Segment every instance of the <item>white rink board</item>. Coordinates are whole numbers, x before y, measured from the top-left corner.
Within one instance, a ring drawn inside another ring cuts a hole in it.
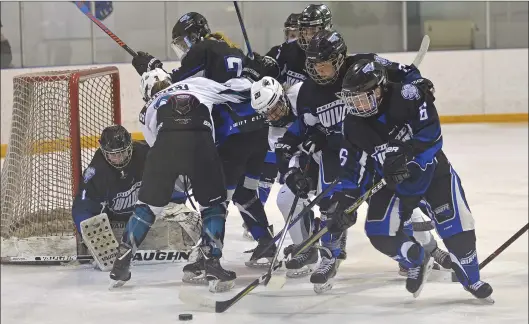
[[[358,223],[349,230],[348,258],[340,267],[334,289],[324,295],[315,295],[307,278],[289,281],[281,291],[268,291],[264,288],[257,288],[224,314],[215,314],[183,304],[178,300],[178,291],[186,286],[180,281],[183,264],[146,265],[133,267],[132,280],[120,290],[108,292],[108,274],[85,268],[48,267],[1,265],[1,324],[56,324],[177,323],[179,313],[193,313],[193,324],[244,324],[248,323],[293,324],[325,323],[398,324],[452,324],[456,323],[519,324],[528,323],[528,235],[524,234],[482,271],[482,279],[493,285],[496,304],[492,306],[482,306],[457,283],[429,282],[425,287],[419,299],[414,300],[404,287],[404,278],[397,275],[397,263],[379,253],[371,246],[363,231],[365,208],[360,211]],[[443,129],[446,154],[459,174],[476,221],[477,230],[478,258],[482,261],[527,222],[528,206],[528,152],[527,125],[445,125]],[[250,255],[241,253],[255,246],[242,238],[242,219],[231,205],[228,217],[224,266],[237,272],[238,278],[234,291],[213,297],[220,299],[229,298],[260,275],[261,271],[246,268],[243,263]],[[281,228],[284,222],[273,202],[279,187],[275,186],[266,208],[270,219],[276,229]],[[205,287],[193,287],[197,294],[211,295]]]

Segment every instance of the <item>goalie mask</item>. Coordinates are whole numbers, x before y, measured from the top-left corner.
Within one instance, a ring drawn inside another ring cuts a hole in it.
[[[99,142],[101,151],[107,162],[112,166],[118,169],[121,169],[128,165],[132,157],[133,148],[131,135],[122,125],[113,125],[103,129]]]
[[[162,69],[156,67],[156,69],[143,73],[140,84],[140,92],[145,102],[149,101],[155,94],[171,85],[172,83],[171,76]]]
[[[306,52],[306,62],[305,62],[307,73],[315,83],[322,85],[334,83],[338,78],[340,70],[345,60],[347,51],[347,47],[342,37],[338,32],[330,30],[322,30],[313,37]]]
[[[385,87],[387,83],[387,76],[385,68],[378,62],[365,59],[359,61],[348,69],[344,78],[342,85],[341,97],[345,104],[349,114],[361,117],[368,117],[377,114]]]
[[[174,26],[172,30],[172,38],[171,47],[179,60],[182,60],[193,45],[203,40],[211,32],[206,19],[203,15],[195,12],[189,12],[179,18],[178,22]]]
[[[266,76],[259,81],[252,84],[251,91],[251,105],[257,112],[271,122],[272,125],[279,122],[290,114],[290,107],[283,88],[281,84],[278,81],[271,77]]]
[[[318,32],[325,29],[330,30],[332,27],[332,15],[330,10],[327,6],[323,4],[317,5],[311,4],[304,9],[300,15],[298,20],[299,32],[298,44],[303,50],[307,50],[311,40]]]

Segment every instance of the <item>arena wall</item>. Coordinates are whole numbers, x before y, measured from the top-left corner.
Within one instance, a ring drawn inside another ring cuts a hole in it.
[[[507,49],[502,50],[442,51],[428,52],[420,67],[421,73],[435,84],[436,92],[436,105],[443,123],[498,122],[523,122],[528,120],[528,49]],[[142,138],[138,125],[138,114],[143,104],[139,90],[139,77],[131,64],[109,64],[118,67],[120,72],[122,124],[133,133],[134,138]],[[107,66],[108,64],[100,65],[21,69],[1,69],[1,156],[4,157],[10,133],[11,123],[13,84],[12,78],[17,75],[42,71],[89,68]],[[391,60],[411,64],[416,54],[412,52],[405,53],[385,53],[381,56]],[[168,69],[179,67],[179,62],[168,62],[163,65]]]

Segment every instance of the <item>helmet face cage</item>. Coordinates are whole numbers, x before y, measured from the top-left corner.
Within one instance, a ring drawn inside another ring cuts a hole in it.
[[[330,30],[332,27],[332,17],[331,13],[329,9],[326,5],[309,5],[302,12],[298,21],[299,28],[299,32],[298,45],[304,50],[306,51],[313,36],[320,31],[325,29]]]
[[[289,42],[294,41],[299,39],[299,29],[296,27],[285,27],[284,30],[285,42]]]
[[[269,108],[264,112],[262,114],[267,120],[272,122],[277,121],[278,121],[282,118],[288,115],[289,111],[289,107],[284,96],[285,95],[281,95],[275,105]]]
[[[173,40],[170,45],[179,60],[181,60],[186,56],[188,52],[191,48],[196,42],[197,38],[195,34],[190,35],[192,36],[179,36],[173,39]]]
[[[339,71],[345,60],[345,56],[342,54],[338,54],[338,55],[328,60],[324,61],[315,60],[307,58],[305,63],[307,72],[313,81],[320,85],[324,85],[333,83],[337,80],[339,75]],[[332,67],[332,71],[324,71],[326,70],[330,70]]]
[[[341,97],[344,102],[346,107],[347,113],[360,117],[368,117],[377,114],[378,110],[378,101],[376,88],[367,92],[355,93],[346,89],[342,89],[341,93]]]
[[[99,141],[101,151],[106,161],[112,166],[118,169],[121,169],[128,165],[132,157],[132,153],[133,149],[131,136],[125,128],[118,125],[107,127],[103,132],[101,138]]]

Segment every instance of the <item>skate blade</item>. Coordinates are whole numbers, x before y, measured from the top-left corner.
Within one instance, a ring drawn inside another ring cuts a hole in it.
[[[491,305],[495,304],[495,300],[491,297],[489,296],[490,297],[482,298],[477,298],[476,296],[476,300],[477,299],[482,303],[486,305]]]
[[[286,273],[286,277],[291,278],[299,278],[304,277],[312,273],[314,269],[314,265],[310,266],[306,265],[299,269],[287,269]]]
[[[228,281],[223,281],[223,282],[217,279],[213,280],[209,280],[208,283],[208,287],[210,292],[213,293],[220,293],[229,291],[235,286],[235,282],[234,280]]]
[[[118,280],[114,280],[110,279],[109,291],[110,290],[115,289],[123,286],[127,281]]]
[[[332,289],[334,281],[333,278],[330,278],[326,283],[320,284],[314,284],[314,288],[313,288],[316,294],[322,294]]]
[[[258,260],[250,260],[245,262],[245,265],[250,268],[261,269],[265,268],[269,268],[271,264],[271,260],[269,260],[266,258],[262,258]]]
[[[426,269],[424,273],[422,282],[417,291],[413,293],[413,297],[416,298],[418,298],[425,284],[433,269],[433,266],[434,262],[433,258],[430,258],[426,266]]]
[[[196,285],[208,285],[208,282],[206,278],[204,273],[196,274],[198,273],[189,272],[185,272],[182,278],[182,282],[189,284]]]

